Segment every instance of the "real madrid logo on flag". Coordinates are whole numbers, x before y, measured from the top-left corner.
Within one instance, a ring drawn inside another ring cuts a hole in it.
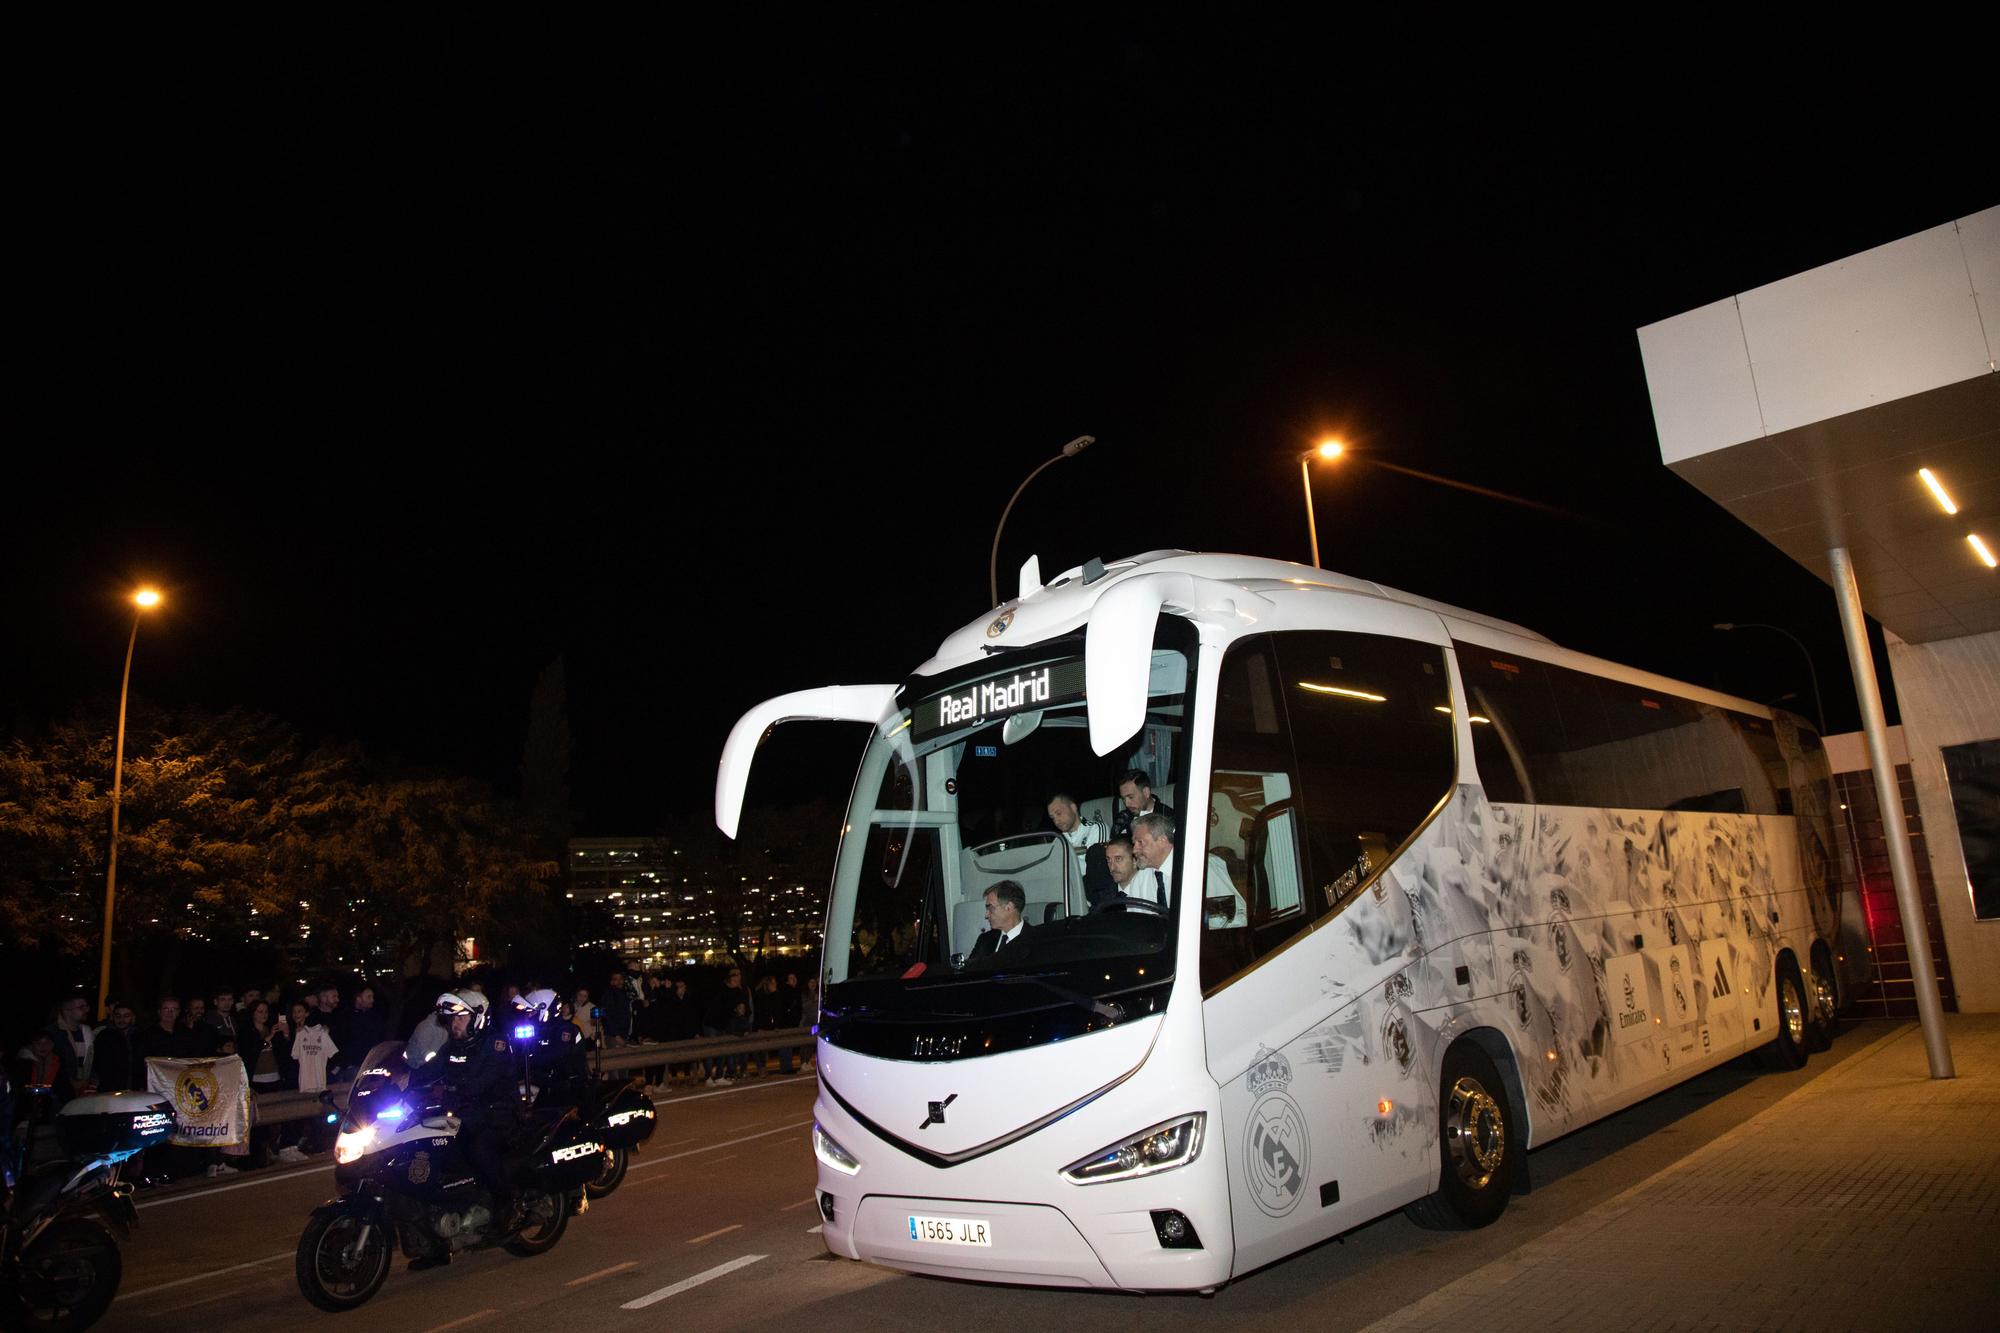
[[[251,1116],[249,1085],[242,1060],[232,1057],[217,1059],[168,1059],[155,1057],[146,1060],[148,1090],[172,1101],[176,1122],[170,1142],[182,1146],[241,1147],[248,1144]]]

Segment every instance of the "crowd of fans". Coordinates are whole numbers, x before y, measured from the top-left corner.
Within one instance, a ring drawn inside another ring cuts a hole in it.
[[[166,996],[143,1008],[121,997],[110,1002],[103,1025],[90,1023],[89,999],[79,994],[63,999],[15,1055],[0,1086],[0,1143],[26,1152],[34,1127],[47,1125],[70,1098],[94,1092],[147,1089],[147,1058],[238,1058],[253,1092],[319,1092],[350,1079],[369,1050],[384,1039],[404,1040],[443,984],[486,990],[500,1006],[536,986],[491,975],[431,985],[429,978],[407,983],[391,1005],[379,1004],[377,987],[364,983],[345,991],[334,982],[288,993],[279,987],[217,990],[212,995]],[[600,988],[576,988],[568,1013],[591,1050],[796,1028],[817,1020],[817,974],[790,968],[768,971],[746,985],[740,966],[653,972],[613,970]],[[149,1154],[145,1179],[199,1172],[217,1176],[269,1161],[299,1162],[331,1146],[323,1119],[315,1117],[258,1126],[247,1149],[180,1149]],[[645,1072],[652,1083],[723,1085],[767,1067],[762,1056],[736,1056],[663,1063]],[[795,1050],[779,1050],[779,1073],[792,1073]]]

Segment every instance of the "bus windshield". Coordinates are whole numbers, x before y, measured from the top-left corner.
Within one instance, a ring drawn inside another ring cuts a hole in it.
[[[1187,718],[1191,707],[1194,636],[1186,621],[1164,616],[1153,647],[1145,722],[1126,744],[1101,757],[1090,746],[1081,636],[1014,650],[949,675],[913,678],[898,695],[899,711],[878,728],[864,757],[848,816],[829,905],[821,1033],[835,1044],[909,1060],[991,1052],[1074,1035],[1158,1010],[1173,976],[1177,896],[1106,844],[1130,817],[1120,787],[1141,807],[1166,813],[1185,783]]]

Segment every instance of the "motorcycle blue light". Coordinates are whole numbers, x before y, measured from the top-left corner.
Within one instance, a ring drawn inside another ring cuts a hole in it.
[[[531,1040],[535,1034],[534,1026],[525,1024],[514,1027],[513,1036],[518,1040]]]
[[[339,1118],[338,1113],[328,1113],[325,1118],[327,1124],[336,1124]]]
[[[401,1104],[392,1104],[381,1109],[377,1113],[377,1119],[392,1122],[399,1121],[407,1115],[409,1109]]]

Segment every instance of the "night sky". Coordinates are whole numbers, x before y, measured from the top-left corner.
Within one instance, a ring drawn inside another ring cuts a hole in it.
[[[1296,453],[1333,430],[1357,449],[1316,491],[1325,565],[1526,624],[1573,648],[1811,712],[1799,654],[1775,635],[1713,633],[1715,620],[1781,623],[1814,647],[1834,731],[1856,725],[1831,594],[1659,465],[1635,328],[1995,204],[1990,89],[1933,68],[1868,88],[1819,59],[1780,75],[1491,64],[1480,74],[1331,32],[1052,26],[1006,32],[856,13],[808,30],[774,10],[746,29],[470,29],[427,17],[256,12],[22,39],[8,60],[12,130],[0,721],[18,735],[116,690],[132,579],[158,578],[172,606],[142,630],[133,692],[161,704],[246,705],[401,759],[512,783],[537,673],[560,656],[567,670],[580,833],[650,833],[707,806],[722,736],[743,707],[783,689],[902,678],[951,629],[985,611],[988,542],[1013,487],[1075,434],[1100,443],[1038,478],[1014,512],[1001,553],[1003,597],[1031,551],[1045,570],[1169,546],[1306,559]],[[859,733],[775,742],[752,802],[846,795]],[[1413,479],[1382,462],[1527,498],[1533,509]]]

